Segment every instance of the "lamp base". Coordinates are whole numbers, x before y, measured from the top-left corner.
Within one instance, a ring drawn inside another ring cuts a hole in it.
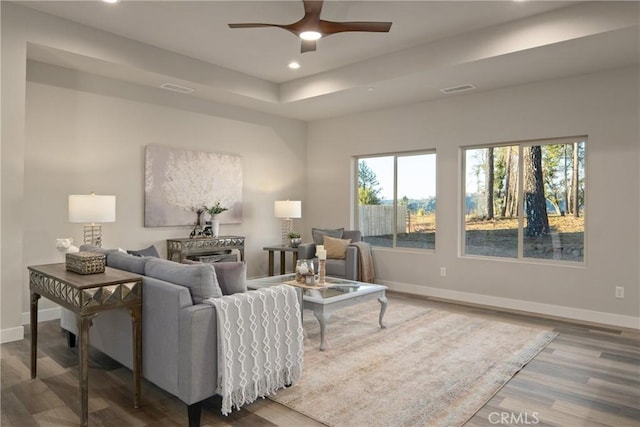
[[[288,236],[293,230],[292,225],[292,219],[288,218],[282,220],[282,245],[287,247],[290,241],[290,240]]]
[[[84,244],[90,244],[101,248],[102,240],[102,232],[101,225],[85,225],[83,231]]]

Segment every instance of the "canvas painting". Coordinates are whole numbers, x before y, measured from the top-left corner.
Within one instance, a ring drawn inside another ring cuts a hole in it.
[[[204,206],[212,206],[218,202],[229,210],[218,215],[221,224],[240,223],[242,219],[242,164],[240,156],[171,148],[160,146],[148,145],[145,154],[145,227],[194,225],[197,218],[196,210]],[[206,213],[202,217],[203,221],[210,219]]]

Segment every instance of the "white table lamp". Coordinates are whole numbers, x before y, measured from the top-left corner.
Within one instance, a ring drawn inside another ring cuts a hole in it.
[[[282,245],[286,246],[289,240],[288,235],[292,230],[292,218],[301,218],[301,201],[293,201],[288,200],[284,201],[274,201],[274,216],[282,219]]]
[[[116,218],[116,199],[114,195],[97,195],[93,193],[89,195],[68,195],[68,218],[70,223],[85,223],[83,232],[84,238],[84,244],[91,244],[100,247],[102,243],[102,232],[100,223],[115,222]]]

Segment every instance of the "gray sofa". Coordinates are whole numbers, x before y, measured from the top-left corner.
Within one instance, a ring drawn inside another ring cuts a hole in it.
[[[85,246],[80,249],[106,253],[107,266],[143,275],[142,340],[142,374],[145,379],[174,395],[188,405],[189,426],[199,426],[203,400],[215,395],[218,375],[217,352],[217,319],[215,306],[201,302],[206,298],[246,291],[244,263],[226,263],[187,265],[152,257],[140,257],[116,251]],[[130,315],[123,310],[113,310],[102,313],[94,319],[90,332],[90,344],[127,367],[132,369],[132,332]],[[69,344],[74,345],[78,328],[76,317],[64,308],[61,317],[61,327],[69,332]]]
[[[342,239],[349,239],[352,243],[362,241],[362,233],[358,230],[344,230],[343,228],[333,229],[321,229],[313,228],[312,233],[313,243],[306,243],[298,245],[298,259],[313,259],[317,268],[316,246],[323,244],[323,239],[324,235],[331,237]],[[359,280],[359,264],[357,248],[353,246],[347,246],[344,259],[326,259],[326,274],[333,277],[344,278],[350,280]]]

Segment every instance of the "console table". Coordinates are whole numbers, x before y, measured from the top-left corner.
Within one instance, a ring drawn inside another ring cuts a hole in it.
[[[218,236],[220,237],[167,239],[167,258],[172,261],[177,256],[177,261],[181,262],[189,256],[200,255],[207,255],[219,253],[234,249],[239,250],[240,256],[240,261],[244,261],[244,246],[245,238],[241,236]]]
[[[31,347],[31,378],[35,378],[37,373],[38,299],[44,297],[72,311],[78,317],[79,347],[80,416],[82,426],[88,426],[88,363],[89,329],[95,316],[104,311],[126,307],[132,317],[134,398],[134,407],[138,408],[140,404],[141,389],[142,333],[141,323],[142,299],[142,276],[106,267],[104,273],[82,275],[66,270],[66,263],[28,266],[31,299],[30,312]]]

